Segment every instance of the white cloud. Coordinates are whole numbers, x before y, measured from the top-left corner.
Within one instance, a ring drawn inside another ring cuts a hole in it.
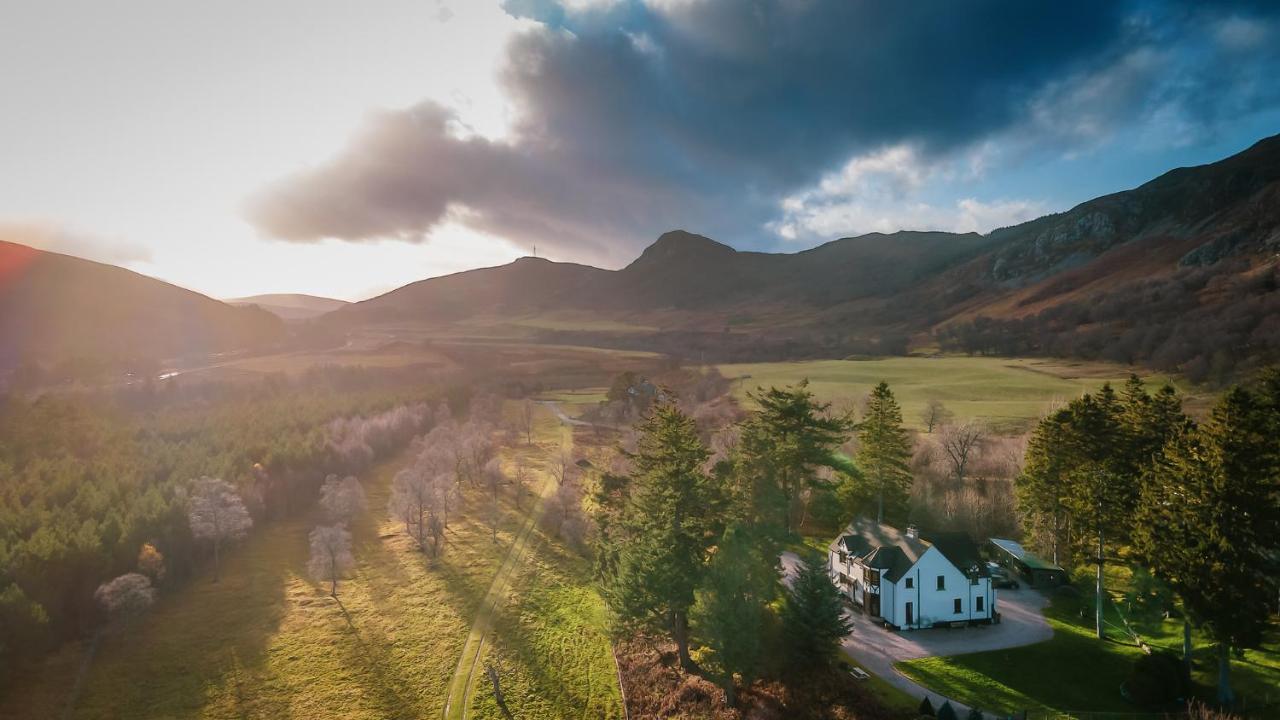
[[[1044,202],[1024,199],[983,200],[962,194],[962,184],[982,175],[995,152],[984,144],[951,159],[927,160],[912,145],[896,145],[850,159],[841,169],[825,176],[813,187],[785,198],[781,202],[783,217],[768,227],[785,241],[800,242],[873,232],[894,232],[900,230],[940,230],[956,232],[984,232],[1032,219],[1047,212]],[[962,195],[954,200],[943,201],[927,199],[926,195]]]

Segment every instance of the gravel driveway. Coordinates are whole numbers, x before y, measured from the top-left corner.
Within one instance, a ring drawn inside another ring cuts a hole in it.
[[[937,656],[949,656],[1014,647],[1042,642],[1052,637],[1052,629],[1043,616],[1043,609],[1049,601],[1037,591],[1025,588],[1017,590],[998,590],[996,609],[1001,615],[1001,624],[950,629],[932,629],[897,631],[887,629],[861,612],[848,611],[855,628],[843,643],[843,648],[857,664],[918,700],[928,696],[935,707],[941,704],[942,696],[919,685],[896,671],[892,665],[898,661]],[[800,560],[794,553],[785,552],[780,559],[784,575],[783,579],[788,585]],[[967,712],[968,708],[953,701],[956,710]]]

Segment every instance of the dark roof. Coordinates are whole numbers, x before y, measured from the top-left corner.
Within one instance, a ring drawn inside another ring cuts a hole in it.
[[[990,572],[980,556],[978,547],[965,532],[922,532],[921,537],[934,546],[961,572],[966,573],[976,568],[979,577],[988,577]]]
[[[868,566],[882,570],[883,577],[894,583],[916,563],[920,556],[929,548],[930,544],[890,526],[861,518],[852,523],[832,545],[860,558]]]

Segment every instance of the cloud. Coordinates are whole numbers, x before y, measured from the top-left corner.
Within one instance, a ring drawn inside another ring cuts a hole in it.
[[[111,264],[120,265],[151,261],[151,252],[148,247],[119,238],[101,236],[73,230],[56,223],[39,221],[23,222],[0,220],[0,240]]]
[[[823,177],[811,188],[788,196],[780,202],[783,217],[769,225],[784,240],[806,244],[836,236],[904,230],[940,230],[956,232],[984,232],[1032,219],[1045,213],[1047,208],[1043,202],[1021,199],[986,201],[962,195],[964,184],[981,172],[987,155],[984,147],[947,158],[926,158],[912,145],[896,145],[850,159],[843,167]],[[926,188],[930,196],[960,194],[954,202],[942,203],[926,198]]]
[[[601,0],[508,0],[507,11],[541,23],[511,40],[501,81],[515,116],[508,134],[497,140],[461,132],[451,110],[435,103],[372,115],[358,135],[330,161],[274,184],[250,199],[249,218],[266,234],[291,241],[397,239],[421,242],[447,221],[588,261],[621,262],[664,230],[684,226],[748,248],[775,244],[779,234],[844,233],[863,226],[982,228],[1020,218],[1039,207],[1033,200],[922,196],[922,183],[946,183],[951,173],[990,167],[992,143],[1046,144],[1065,154],[1098,147],[1123,126],[1144,122],[1208,133],[1223,116],[1209,106],[1253,108],[1279,103],[1263,72],[1280,68],[1268,41],[1272,20],[1246,5],[1213,12],[1147,3],[851,3],[844,0]],[[1182,80],[1167,67],[1194,70],[1202,59],[1212,68]],[[1219,72],[1229,59],[1245,72]]]

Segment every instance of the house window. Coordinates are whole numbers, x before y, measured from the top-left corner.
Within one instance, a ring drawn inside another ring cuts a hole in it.
[[[962,605],[962,598],[955,598],[953,603],[954,607],[954,614],[960,614],[963,612]]]
[[[914,578],[909,577],[905,579],[905,589],[914,589]]]
[[[945,584],[945,576],[939,574],[936,579],[936,590],[942,591],[946,589]]]
[[[979,596],[975,598],[975,608],[976,612],[984,612],[984,597]]]

